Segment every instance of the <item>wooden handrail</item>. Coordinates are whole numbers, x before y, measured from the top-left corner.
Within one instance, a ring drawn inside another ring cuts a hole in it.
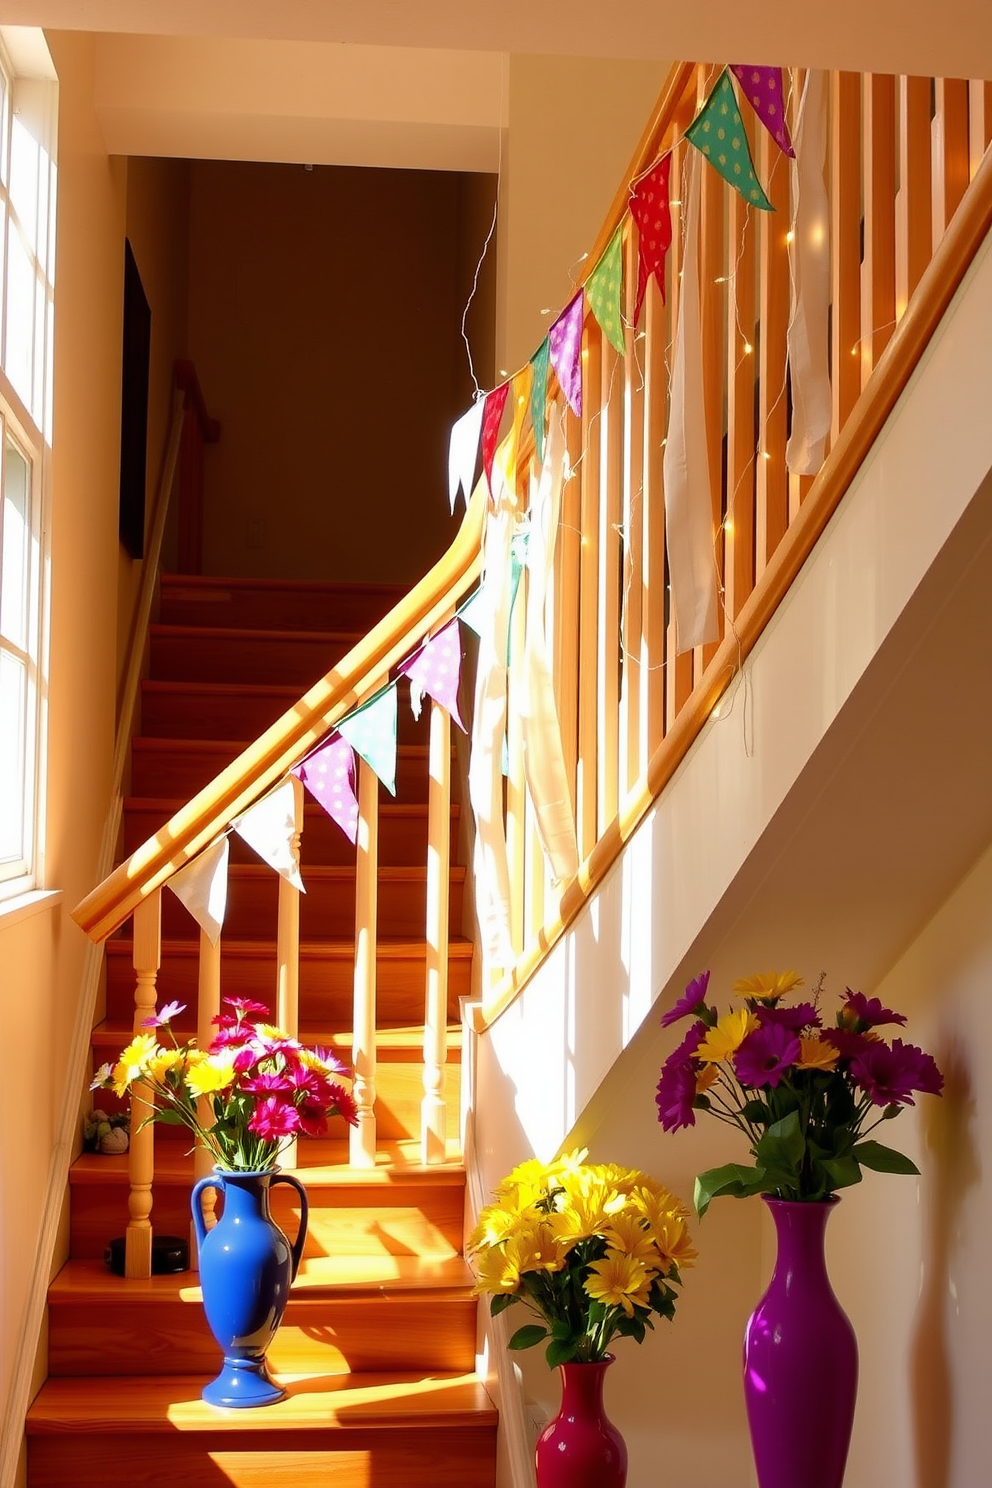
[[[480,575],[485,496],[479,487],[451,547],[420,582],[331,670],[152,837],[79,903],[72,912],[73,919],[92,940],[103,941],[128,918],[138,905],[230,825],[231,821],[284,776],[331,727],[378,685],[392,666],[412,650],[440,620],[447,618]]]

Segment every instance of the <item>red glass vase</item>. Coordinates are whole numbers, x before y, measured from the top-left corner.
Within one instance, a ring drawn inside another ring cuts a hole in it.
[[[625,1488],[627,1473],[627,1451],[623,1438],[606,1416],[603,1404],[603,1388],[606,1371],[614,1361],[610,1354],[601,1361],[592,1363],[571,1362],[559,1366],[562,1391],[561,1407],[557,1416],[547,1425],[536,1443],[537,1488]]]

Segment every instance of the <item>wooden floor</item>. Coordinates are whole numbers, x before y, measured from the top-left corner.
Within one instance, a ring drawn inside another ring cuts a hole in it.
[[[298,1175],[307,1187],[311,1221],[302,1264],[268,1362],[288,1397],[272,1406],[236,1411],[204,1404],[200,1391],[220,1368],[220,1352],[205,1323],[196,1271],[127,1282],[104,1264],[104,1247],[127,1226],[127,1159],[83,1154],[70,1174],[70,1259],[51,1285],[48,1310],[49,1376],[30,1410],[27,1425],[28,1488],[388,1488],[493,1488],[497,1413],[475,1373],[476,1301],[462,1246],[465,1195],[457,1132],[460,1039],[450,1030],[448,1154],[443,1165],[423,1167],[417,1137],[422,1084],[424,945],[416,938],[426,845],[426,802],[402,788],[424,751],[413,724],[402,723],[398,800],[383,805],[378,974],[377,1164],[373,1169],[351,1169],[343,1123],[325,1141],[300,1143]],[[241,748],[247,726],[261,731],[294,699],[286,683],[301,676],[305,687],[336,658],[327,646],[342,645],[394,596],[386,591],[185,579],[164,582],[161,620],[156,629],[124,829],[125,851],[132,851]],[[345,841],[311,803],[303,837],[304,914],[300,988],[301,1037],[350,1057],[352,894]],[[276,878],[236,847],[222,957],[223,988],[273,1003],[276,950],[262,926]],[[157,1233],[188,1236],[192,1165],[184,1134],[157,1127],[153,1220]],[[106,1017],[93,1036],[93,1067],[115,1055],[129,1037],[134,989],[128,933],[108,943]],[[188,1003],[179,1031],[195,1028],[196,938],[175,904],[165,922],[158,996]],[[468,988],[472,946],[457,937],[463,869],[452,873],[451,1011]],[[282,1185],[272,1195],[272,1215],[292,1237],[299,1221],[296,1195]]]

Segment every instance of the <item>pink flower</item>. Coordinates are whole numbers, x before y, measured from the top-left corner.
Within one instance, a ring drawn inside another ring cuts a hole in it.
[[[292,1104],[276,1096],[271,1096],[259,1103],[248,1122],[248,1129],[266,1140],[275,1141],[299,1131],[301,1127],[297,1111]]]
[[[661,1027],[667,1027],[684,1017],[695,1012],[705,998],[711,971],[707,970],[688,984],[683,995],[677,1002],[662,1018]]]
[[[868,1041],[865,1048],[850,1064],[851,1079],[875,1105],[915,1104],[911,1092],[941,1094],[943,1078],[933,1058],[917,1047],[905,1043],[900,1039],[894,1039],[891,1048],[880,1040]]]
[[[171,1000],[161,1008],[157,1013],[142,1020],[142,1027],[151,1028],[169,1024],[179,1014],[185,1010],[186,1005]]]
[[[695,1125],[694,1104],[697,1092],[697,1066],[693,1057],[705,1032],[705,1025],[698,1023],[691,1028],[682,1042],[670,1055],[663,1066],[655,1097],[658,1110],[658,1120],[667,1132]]]
[[[855,992],[848,988],[848,996],[839,1016],[844,1026],[852,1026],[860,1032],[868,1028],[888,1024],[906,1025],[906,1016],[895,1012],[883,1006],[878,998],[866,998],[862,992]]]
[[[742,1086],[775,1088],[792,1065],[797,1061],[801,1053],[800,1041],[793,1029],[781,1023],[768,1023],[748,1035],[740,1045],[734,1057],[734,1071]]]

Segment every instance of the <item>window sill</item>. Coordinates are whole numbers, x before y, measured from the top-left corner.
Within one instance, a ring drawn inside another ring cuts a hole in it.
[[[5,901],[0,900],[0,931],[36,914],[57,908],[63,902],[64,894],[62,890],[34,890],[15,895]]]

